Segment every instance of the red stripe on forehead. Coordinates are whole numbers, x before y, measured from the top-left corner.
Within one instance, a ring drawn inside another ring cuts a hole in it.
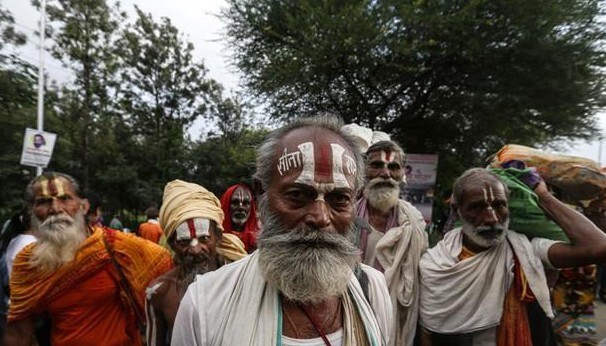
[[[57,194],[57,179],[55,178],[48,180],[48,186],[49,194],[52,196],[56,196]]]
[[[393,157],[394,153],[392,152],[386,152],[386,160],[387,162],[391,162],[393,161]]]
[[[197,238],[196,234],[196,230],[194,222],[194,219],[188,219],[187,222],[188,228],[190,232],[190,237],[191,239],[195,239]]]
[[[315,152],[315,170],[314,174],[316,182],[320,179],[326,179],[327,182],[333,182],[333,166],[332,151],[329,143],[323,143],[320,145],[314,146]]]

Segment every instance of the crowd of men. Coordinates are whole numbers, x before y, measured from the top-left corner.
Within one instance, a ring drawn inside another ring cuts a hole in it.
[[[405,154],[395,141],[381,140],[364,149],[336,117],[324,116],[297,119],[271,133],[257,151],[254,189],[242,183],[230,186],[220,199],[198,184],[177,180],[166,183],[161,208],[150,208],[139,237],[86,221],[90,206],[77,181],[67,174],[46,172],[33,180],[24,191],[28,225],[18,232],[36,239],[11,252],[10,299],[3,345],[47,345],[259,345],[531,345],[554,344],[548,271],[606,261],[606,235],[589,219],[552,196],[544,182],[536,175],[529,179],[542,208],[565,232],[571,243],[529,237],[509,229],[508,188],[497,175],[484,168],[472,168],[463,173],[453,185],[452,207],[462,224],[429,250],[424,218],[411,204],[398,198],[400,186],[404,179]]]

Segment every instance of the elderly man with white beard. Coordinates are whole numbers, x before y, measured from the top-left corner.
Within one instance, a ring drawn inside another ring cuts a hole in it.
[[[180,345],[388,345],[392,327],[391,307],[384,279],[378,271],[359,263],[359,251],[353,243],[352,232],[355,194],[362,182],[359,174],[363,169],[363,162],[351,137],[340,132],[341,122],[335,117],[300,118],[271,133],[258,150],[256,178],[264,191],[259,200],[260,219],[264,225],[258,239],[258,250],[241,260],[199,277],[188,289],[179,308],[173,331],[172,344]]]
[[[429,335],[432,345],[539,345],[548,344],[549,340],[546,333],[536,326],[537,322],[553,316],[545,269],[582,266],[606,260],[606,236],[585,216],[562,203],[552,196],[543,181],[538,177],[523,180],[538,182],[534,188],[539,204],[550,217],[564,230],[571,242],[567,244],[537,237],[530,240],[525,235],[509,229],[508,189],[495,173],[483,168],[473,168],[463,173],[455,182],[453,189],[453,208],[462,222],[462,226],[447,233],[442,241],[423,255],[420,264],[421,278],[420,323]]]
[[[32,345],[35,320],[44,316],[49,317],[51,345],[142,345],[138,324],[144,324],[143,315],[144,290],[151,280],[170,269],[172,262],[167,251],[161,247],[131,235],[105,228],[86,226],[85,216],[89,206],[76,181],[69,175],[51,172],[46,172],[30,182],[26,189],[25,198],[28,209],[32,217],[32,230],[37,233],[38,241],[25,247],[16,257],[10,282],[11,299],[4,345]]]
[[[384,273],[392,303],[395,325],[391,339],[398,345],[412,345],[417,327],[419,286],[418,273],[418,264],[422,253],[427,249],[428,243],[424,220],[420,212],[411,204],[399,198],[401,182],[405,181],[403,168],[405,156],[400,146],[393,141],[380,141],[369,147],[366,152],[366,167],[365,176],[366,180],[363,195],[357,202],[357,222],[360,231],[359,246],[362,251],[363,263],[374,267]]]

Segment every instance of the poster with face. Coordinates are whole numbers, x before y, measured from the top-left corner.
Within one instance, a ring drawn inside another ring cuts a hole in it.
[[[406,158],[404,166],[404,171],[407,183],[402,191],[401,198],[413,204],[422,214],[426,222],[430,223],[432,219],[432,210],[434,198],[434,187],[436,182],[438,158],[438,155],[410,154],[406,154]]]
[[[26,128],[23,144],[21,159],[21,164],[24,165],[36,167],[47,167],[52,155],[56,139],[56,134],[48,132],[40,131],[30,128]]]

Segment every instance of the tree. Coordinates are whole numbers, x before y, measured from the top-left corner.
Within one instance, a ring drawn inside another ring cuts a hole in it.
[[[124,120],[132,130],[137,139],[139,168],[138,177],[152,184],[153,196],[160,197],[165,183],[174,178],[181,178],[187,174],[187,159],[191,144],[186,131],[195,120],[203,116],[210,116],[209,112],[215,102],[220,99],[222,88],[218,83],[206,76],[207,72],[202,62],[195,62],[192,53],[194,48],[193,44],[186,42],[168,18],[163,18],[158,22],[135,6],[137,17],[136,21],[125,30],[119,44],[123,67],[121,74],[123,89],[119,98]]]
[[[62,62],[64,67],[71,69],[74,74],[73,83],[57,88],[60,94],[57,101],[66,103],[57,106],[58,116],[61,120],[60,128],[55,129],[59,134],[69,136],[71,141],[71,160],[68,171],[80,179],[85,190],[91,186],[91,171],[96,171],[98,167],[90,167],[96,164],[92,154],[96,149],[92,142],[95,134],[106,132],[112,129],[97,129],[98,119],[113,115],[115,111],[112,101],[118,84],[115,78],[117,68],[116,53],[114,47],[120,25],[126,16],[117,5],[110,7],[105,0],[56,0],[46,5],[50,24],[46,29],[53,44],[50,50],[53,56]],[[71,131],[62,131],[61,127],[67,125]],[[39,0],[33,0],[34,5],[39,6]]]
[[[3,186],[0,192],[0,216],[4,217],[8,213],[23,204],[23,192],[28,180],[34,176],[32,170],[24,169],[19,163],[25,128],[35,123],[36,103],[36,91],[37,69],[33,66],[16,55],[7,52],[5,48],[23,45],[26,41],[26,36],[14,28],[15,21],[11,13],[0,6],[0,180]]]
[[[312,0],[291,1],[271,0],[228,0],[230,7],[223,12],[234,64],[243,71],[246,85],[255,96],[267,100],[273,117],[280,119],[326,111],[342,116],[348,122],[357,122],[389,133],[410,153],[440,153],[439,179],[447,186],[464,168],[484,164],[485,157],[508,142],[537,146],[563,139],[588,138],[596,133],[595,113],[605,105],[605,70],[604,31],[599,20],[600,2],[595,0],[492,1],[488,0],[430,1]]]
[[[228,135],[223,135],[210,137],[206,141],[197,143],[192,153],[192,159],[194,163],[192,181],[199,182],[218,197],[224,193],[227,187],[239,182],[252,183],[251,177],[255,170],[255,165],[256,149],[266,137],[268,131],[264,129],[255,129],[247,128],[238,133],[236,137]]]

